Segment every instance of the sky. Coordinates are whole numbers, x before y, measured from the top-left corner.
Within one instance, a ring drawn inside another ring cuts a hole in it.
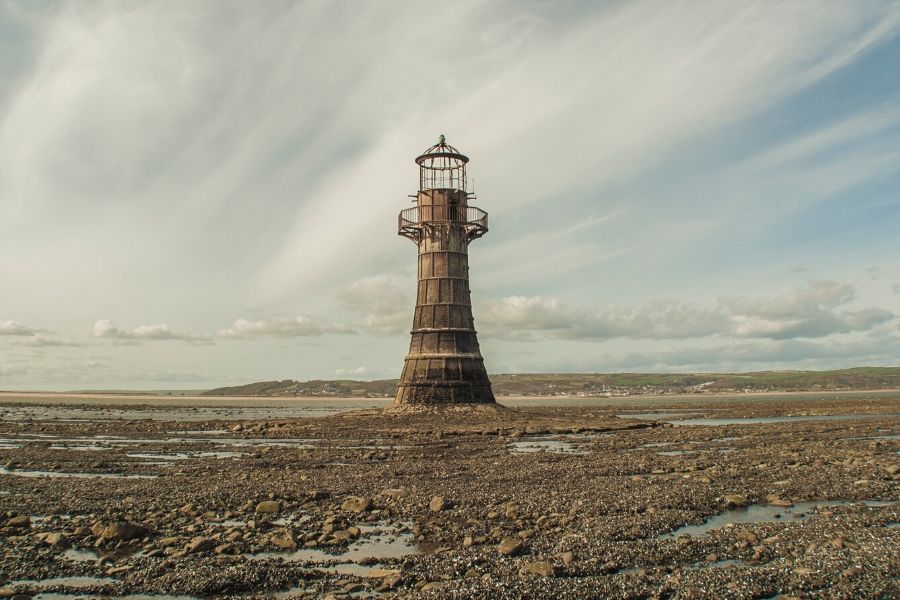
[[[396,233],[396,216],[419,185],[414,158],[441,135],[467,155],[478,206],[490,213],[490,232],[470,247],[470,277],[476,325],[488,372],[742,371],[899,365],[900,357],[900,3],[879,1],[429,2],[278,1],[58,2],[0,0],[0,390],[197,389],[263,380],[398,377],[408,345],[415,295],[416,248]]]

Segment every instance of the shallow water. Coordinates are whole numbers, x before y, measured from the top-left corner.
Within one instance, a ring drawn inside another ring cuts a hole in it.
[[[719,418],[691,418],[675,420],[667,420],[666,422],[681,426],[708,426],[754,424],[768,424],[807,421],[836,421],[845,420],[868,419],[891,417],[900,417],[900,413],[889,413],[885,414],[860,414],[838,415],[809,415],[795,416],[761,417]]]
[[[162,461],[175,460],[184,460],[204,458],[238,458],[250,455],[244,452],[228,451],[186,451],[188,452],[156,453],[130,453],[126,454],[127,457]]]
[[[754,504],[747,507],[734,509],[709,517],[704,523],[697,525],[685,525],[671,532],[660,534],[657,538],[674,538],[682,535],[701,536],[731,524],[744,523],[752,523],[775,522],[780,520],[776,515],[795,521],[803,520],[811,516],[816,516],[816,506],[843,506],[857,504],[873,507],[890,505],[891,501],[857,501],[835,500],[822,500],[818,501],[800,502],[791,507],[784,507],[759,504]]]
[[[567,454],[588,454],[587,451],[576,448],[572,442],[554,439],[532,438],[508,443],[507,448],[513,453],[530,453],[543,451]]]
[[[71,577],[57,577],[40,580],[22,580],[12,581],[7,584],[9,587],[26,586],[39,589],[53,587],[86,588],[97,587],[121,583],[117,580],[112,578],[102,578],[86,576],[73,576]]]
[[[113,479],[150,479],[157,478],[157,475],[124,474],[112,473],[63,472],[31,470],[11,470],[4,467],[0,467],[0,475],[8,475],[33,478],[90,478]]]

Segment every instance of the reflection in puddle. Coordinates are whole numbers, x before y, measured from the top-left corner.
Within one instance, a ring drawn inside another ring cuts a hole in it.
[[[529,439],[511,442],[507,446],[512,453],[529,453],[545,451],[550,452],[568,454],[588,454],[587,451],[576,448],[572,442],[561,440],[539,438]]]
[[[778,521],[780,516],[792,517],[792,521],[802,520],[815,515],[817,506],[844,506],[858,504],[863,504],[867,506],[885,506],[892,503],[888,501],[863,501],[825,500],[822,501],[799,502],[790,507],[784,507],[756,504],[747,507],[730,510],[707,518],[704,523],[697,525],[685,525],[671,532],[659,535],[658,538],[666,538],[677,537],[682,535],[701,536],[730,524],[741,523],[753,523],[774,522]]]
[[[4,467],[0,467],[0,475],[10,475],[34,478],[91,478],[114,479],[150,479],[157,478],[157,475],[140,475],[128,474],[106,473],[97,473],[75,472],[73,473],[63,472],[28,470],[11,470]]]

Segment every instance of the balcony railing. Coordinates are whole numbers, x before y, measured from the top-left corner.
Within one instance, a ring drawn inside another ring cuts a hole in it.
[[[465,229],[469,240],[477,239],[485,234],[488,230],[488,213],[477,207],[471,206],[445,205],[423,205],[402,210],[399,215],[398,222],[398,234],[418,242],[423,226],[433,224],[456,223],[462,225]]]

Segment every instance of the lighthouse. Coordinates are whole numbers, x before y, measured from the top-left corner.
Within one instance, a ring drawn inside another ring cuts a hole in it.
[[[398,234],[414,242],[418,249],[418,277],[417,296],[410,341],[394,405],[431,405],[494,404],[495,400],[479,347],[472,311],[469,283],[468,246],[488,232],[488,214],[468,202],[476,196],[469,191],[466,168],[469,159],[447,143],[442,134],[437,143],[415,159],[419,169],[419,185],[414,206],[399,213]]]

